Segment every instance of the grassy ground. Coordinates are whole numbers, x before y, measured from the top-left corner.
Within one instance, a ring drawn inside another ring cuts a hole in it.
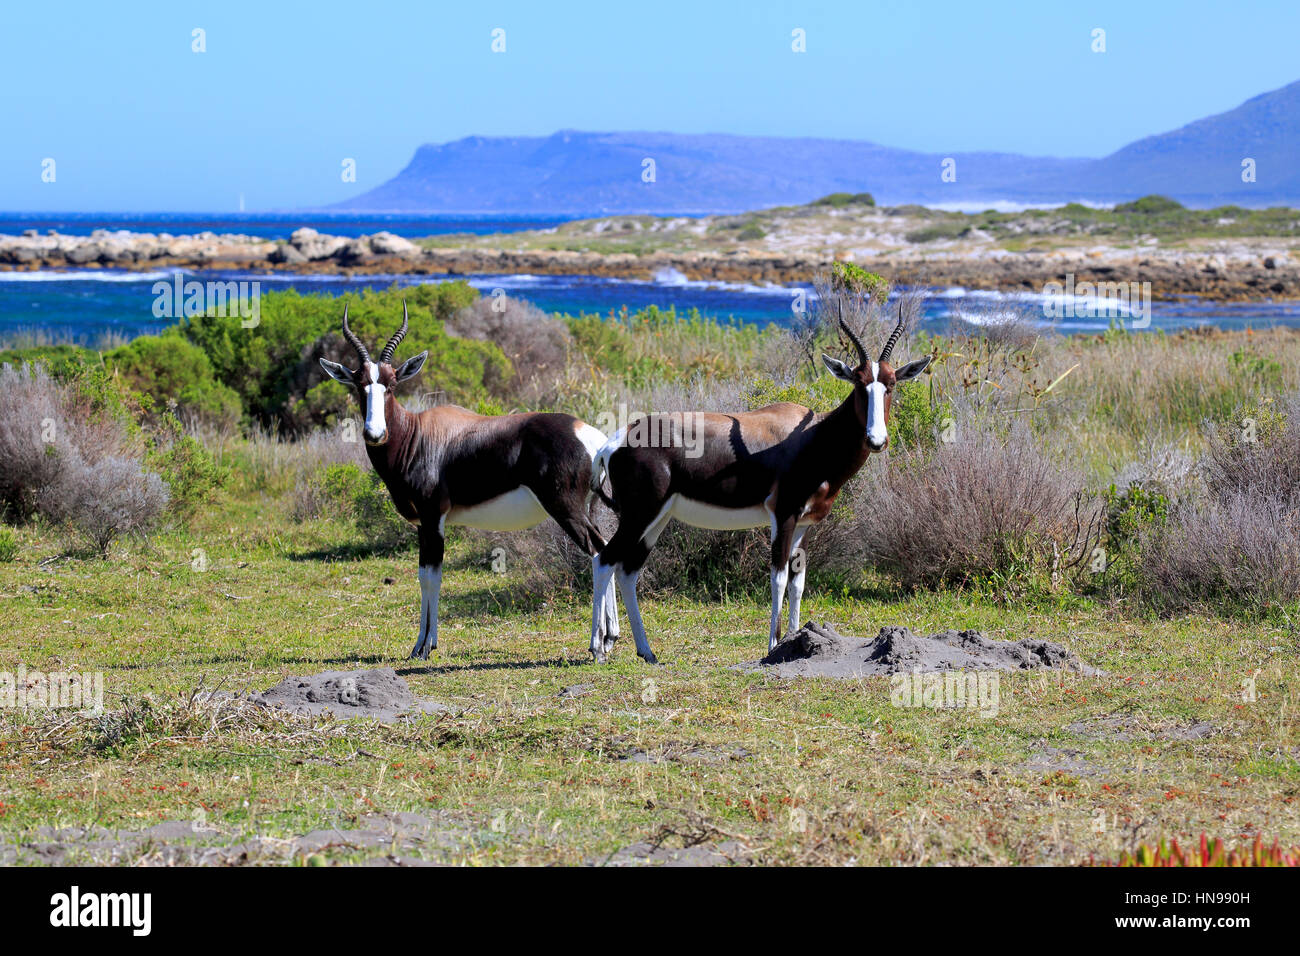
[[[136,831],[163,820],[204,820],[231,835],[289,836],[391,812],[434,813],[456,823],[456,840],[429,855],[455,862],[599,863],[630,843],[725,844],[744,858],[767,863],[1069,863],[1112,858],[1137,840],[1208,833],[1242,845],[1259,833],[1300,844],[1300,734],[1295,727],[1298,635],[1285,627],[1202,618],[1139,621],[1072,597],[1050,606],[1001,606],[996,600],[952,593],[830,595],[813,584],[804,614],[866,636],[892,622],[925,634],[948,627],[977,627],[996,637],[1058,639],[1108,674],[1093,679],[1043,673],[1002,675],[998,714],[893,707],[888,680],[783,682],[731,668],[764,652],[768,603],[756,591],[719,603],[680,597],[645,602],[648,627],[662,666],[647,667],[624,644],[608,667],[588,663],[586,602],[581,594],[534,594],[513,574],[494,574],[474,538],[455,543],[446,578],[439,651],[428,664],[407,662],[419,605],[413,552],[365,556],[355,531],[327,521],[291,524],[278,502],[237,494],[195,531],[116,551],[111,560],[62,558],[60,542],[32,528],[20,530],[18,559],[0,566],[0,670],[104,671],[108,721],[57,712],[0,711],[0,833],[8,844],[25,843],[39,827],[91,824]],[[387,725],[249,715],[214,719],[212,708],[191,701],[194,688],[265,689],[290,674],[391,665],[421,694],[460,708],[460,712]],[[289,861],[355,860],[368,852],[342,844]],[[206,554],[206,570],[194,570],[196,547]],[[1255,700],[1242,699],[1253,676]]]

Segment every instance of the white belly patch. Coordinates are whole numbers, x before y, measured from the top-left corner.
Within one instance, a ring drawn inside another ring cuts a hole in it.
[[[521,487],[479,504],[463,507],[451,507],[446,516],[447,524],[463,526],[487,530],[508,531],[529,528],[541,523],[549,516],[533,492],[528,487]]]
[[[738,508],[727,508],[700,502],[677,495],[673,499],[672,516],[686,524],[701,528],[715,530],[739,530],[760,527],[770,527],[772,520],[769,511],[762,505]]]

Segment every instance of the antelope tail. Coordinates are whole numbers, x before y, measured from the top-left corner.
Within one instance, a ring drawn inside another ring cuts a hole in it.
[[[591,490],[612,510],[617,513],[618,507],[612,495],[612,484],[609,493],[605,490],[609,461],[614,452],[621,446],[625,436],[625,429],[620,429],[601,447],[593,457],[592,464]]]

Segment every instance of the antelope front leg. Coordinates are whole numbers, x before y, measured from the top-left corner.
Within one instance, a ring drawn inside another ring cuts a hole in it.
[[[792,544],[788,590],[789,610],[787,634],[792,634],[800,628],[801,602],[807,567],[807,555],[800,547],[807,529],[799,528]]]
[[[605,625],[604,648],[606,655],[611,654],[619,636],[619,624],[615,581],[611,577],[607,584],[604,603]]]
[[[772,603],[769,636],[769,652],[774,649],[780,638],[780,618],[789,579],[789,568],[795,528],[795,519],[792,517],[787,520],[773,523],[771,567],[770,572]]]
[[[444,548],[444,540],[440,521],[438,529],[420,527],[420,565],[418,574],[421,590],[421,617],[417,639],[410,655],[414,659],[427,659],[432,650],[437,649],[439,604]]]

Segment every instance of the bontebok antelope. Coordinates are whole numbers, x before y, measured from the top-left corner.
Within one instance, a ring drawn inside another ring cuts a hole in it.
[[[630,620],[639,656],[654,663],[637,603],[636,583],[641,567],[672,517],[696,527],[727,530],[768,527],[771,534],[771,613],[769,651],[779,641],[782,604],[788,588],[790,630],[798,628],[806,564],[801,558],[791,570],[791,553],[798,549],[808,527],[824,519],[845,482],[860,469],[870,453],[882,451],[886,446],[893,388],[923,372],[931,360],[927,356],[895,369],[887,361],[905,326],[900,307],[899,320],[874,363],[840,313],[839,324],[859,355],[855,368],[824,353],[823,360],[830,373],[852,385],[852,392],[833,412],[819,415],[798,404],[780,403],[741,413],[691,413],[697,439],[689,450],[673,442],[634,447],[620,430],[600,451],[593,466],[593,483],[598,489],[607,474],[618,519],[618,529],[594,561],[595,595],[604,594],[615,577]],[[599,599],[594,601],[591,652],[599,662],[612,650],[614,636],[603,624],[609,612]],[[675,422],[650,422],[649,435],[671,434]]]
[[[394,367],[392,355],[407,333],[409,319],[405,303],[402,324],[375,361],[349,327],[345,305],[342,333],[361,359],[356,371],[322,358],[321,365],[332,378],[354,389],[364,415],[363,435],[370,460],[387,487],[398,512],[419,529],[419,579],[422,597],[419,629],[411,657],[424,659],[437,647],[439,603],[446,525],[459,525],[492,530],[515,530],[535,526],[550,516],[585,551],[594,557],[605,542],[590,516],[594,456],[606,442],[605,434],[570,415],[545,413],[482,416],[457,406],[437,406],[415,415],[398,404],[393,394],[398,385],[418,374],[428,358],[425,351]],[[600,622],[603,639],[612,641],[618,632],[613,583],[606,580],[602,594],[593,598],[609,615]]]

